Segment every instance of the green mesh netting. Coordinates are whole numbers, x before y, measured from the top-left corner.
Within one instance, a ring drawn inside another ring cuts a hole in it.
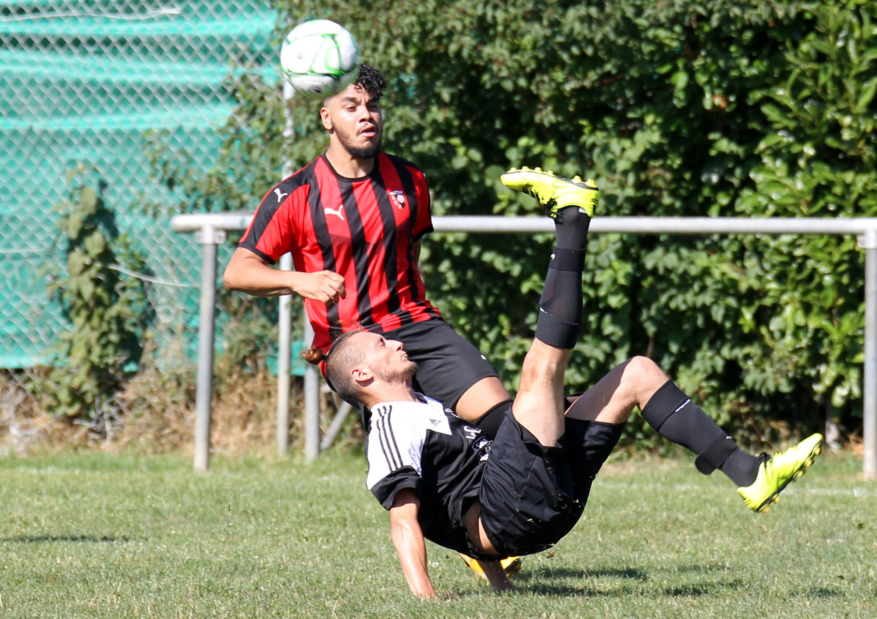
[[[169,146],[187,151],[204,168],[211,166],[218,143],[215,132],[232,110],[226,77],[234,63],[254,63],[270,70],[276,59],[271,40],[277,14],[256,0],[172,1],[167,2],[105,1],[57,2],[34,0],[0,0],[0,194],[0,367],[21,368],[48,362],[58,334],[69,328],[58,307],[49,302],[45,288],[46,265],[63,260],[52,208],[65,197],[65,173],[80,162],[97,168],[106,186],[105,199],[117,213],[120,230],[129,233],[148,254],[149,273],[162,282],[150,285],[150,300],[157,314],[156,332],[160,346],[176,346],[184,358],[193,352],[197,334],[200,249],[190,236],[171,233],[167,219],[152,219],[132,207],[144,198],[157,202],[177,200],[153,180],[144,151],[144,133],[150,130],[167,131]],[[219,260],[226,260],[229,248],[221,248]]]

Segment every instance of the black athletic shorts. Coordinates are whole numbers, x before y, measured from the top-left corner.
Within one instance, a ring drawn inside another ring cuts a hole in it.
[[[493,443],[480,488],[481,517],[485,532],[496,550],[503,556],[519,556],[543,551],[553,546],[575,526],[585,507],[593,480],[619,440],[624,425],[567,419],[565,433],[556,447],[543,447],[527,429],[520,425],[509,409]]]

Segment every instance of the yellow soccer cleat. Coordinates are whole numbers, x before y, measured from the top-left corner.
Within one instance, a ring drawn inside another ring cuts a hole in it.
[[[537,199],[542,206],[546,208],[546,214],[555,219],[560,210],[569,207],[578,207],[592,217],[599,198],[599,190],[593,180],[589,179],[583,182],[580,177],[576,176],[572,180],[556,176],[550,171],[544,171],[539,168],[531,169],[524,167],[520,170],[513,168],[501,175],[501,182],[511,189],[525,193]]]
[[[799,444],[769,458],[760,464],[756,480],[751,486],[738,488],[738,492],[743,498],[747,506],[756,512],[765,513],[769,511],[771,504],[779,501],[779,495],[788,484],[802,476],[805,471],[813,464],[814,459],[821,451],[823,436],[817,433],[800,442]]]
[[[508,557],[500,561],[501,564],[507,576],[512,577],[520,571],[522,566],[522,561],[521,557]],[[480,578],[486,578],[484,571],[479,562],[475,559],[461,553],[459,554],[464,563]]]

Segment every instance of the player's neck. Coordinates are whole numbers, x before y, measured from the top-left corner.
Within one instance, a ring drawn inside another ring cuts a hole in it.
[[[369,175],[375,167],[375,158],[355,158],[342,146],[333,142],[330,145],[326,153],[326,157],[336,173],[345,178],[362,178]]]
[[[379,388],[375,389],[364,398],[364,404],[370,409],[380,404],[387,402],[403,402],[407,401],[414,402],[421,402],[410,383],[383,383]]]

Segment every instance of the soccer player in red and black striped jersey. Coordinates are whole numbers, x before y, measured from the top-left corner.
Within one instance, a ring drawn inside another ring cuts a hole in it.
[[[274,296],[294,293],[304,297],[307,313],[315,332],[314,347],[327,351],[334,336],[355,326],[400,341],[421,370],[415,379],[421,392],[442,402],[465,421],[478,424],[489,436],[495,432],[511,399],[489,362],[479,351],[444,322],[437,309],[427,300],[417,264],[423,236],[432,230],[429,189],[423,172],[410,161],[381,152],[383,120],[380,102],[386,82],[378,70],[363,65],[357,80],[341,92],[323,101],[321,120],[330,137],[327,152],[268,191],[224,274],[225,287],[259,296]],[[295,271],[280,271],[271,267],[285,252],[292,252]]]

